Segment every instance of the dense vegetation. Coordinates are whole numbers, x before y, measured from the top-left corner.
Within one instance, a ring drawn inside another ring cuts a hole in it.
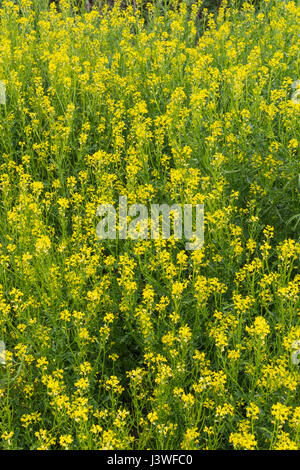
[[[11,449],[299,449],[300,412],[299,399],[299,253],[299,130],[300,98],[299,41],[300,9],[296,1],[225,2],[213,13],[194,2],[141,3],[137,1],[126,7],[119,2],[80,8],[67,0],[56,3],[2,0],[0,14],[0,74],[2,101],[0,105],[0,338],[5,349],[0,358],[0,447]],[[127,195],[129,203],[205,204],[205,243],[201,250],[187,251],[183,240],[98,240],[96,208],[102,203],[118,204],[119,195]]]

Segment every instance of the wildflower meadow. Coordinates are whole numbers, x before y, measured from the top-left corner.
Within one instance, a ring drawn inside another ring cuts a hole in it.
[[[300,449],[300,305],[299,301],[300,165],[300,6],[297,0],[221,1],[215,9],[198,0],[112,1],[79,2],[74,0],[0,0],[0,450],[293,450]],[[194,214],[188,231],[175,223],[184,208],[201,207],[204,237],[200,245],[190,243],[197,234]],[[154,232],[149,215],[141,225],[136,215],[162,205],[167,209],[165,220],[170,222],[166,236],[159,236],[160,214]],[[122,235],[119,203],[126,200],[123,222],[134,227],[136,236]],[[104,231],[109,220],[102,209],[109,207],[114,225],[109,233]]]

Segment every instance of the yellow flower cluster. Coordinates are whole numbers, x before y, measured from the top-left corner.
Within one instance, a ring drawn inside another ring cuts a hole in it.
[[[0,107],[0,449],[300,449],[299,366],[299,243],[297,237],[300,224],[299,203],[299,43],[300,9],[297,1],[261,0],[258,11],[250,2],[223,1],[217,12],[209,13],[199,0],[159,2],[124,7],[123,2],[92,2],[89,11],[80,10],[73,1],[4,0],[0,2],[0,82],[5,86],[6,100]],[[201,250],[190,251],[171,233],[170,239],[97,239],[96,231],[99,204],[118,204],[119,196],[127,196],[128,204],[204,204],[205,241]]]

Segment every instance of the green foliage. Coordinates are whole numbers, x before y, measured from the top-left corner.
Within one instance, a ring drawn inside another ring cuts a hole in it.
[[[294,1],[261,1],[259,9],[246,2],[210,14],[197,5],[182,3],[139,5],[110,4],[89,11],[65,0],[58,5],[26,0],[15,2],[4,0],[0,14],[0,264],[0,449],[299,449],[299,349],[299,177],[300,93],[299,34],[300,8]],[[205,204],[205,241],[202,249],[189,251],[183,239],[97,239],[98,206],[108,202],[118,207],[119,195],[126,195],[130,203]]]

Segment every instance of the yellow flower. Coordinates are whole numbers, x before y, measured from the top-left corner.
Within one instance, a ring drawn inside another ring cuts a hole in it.
[[[48,253],[51,247],[51,242],[49,237],[47,236],[39,236],[36,241],[35,246],[37,253]]]
[[[246,331],[252,336],[256,336],[263,340],[270,332],[270,328],[265,318],[261,316],[257,316],[254,321],[254,325],[250,327],[246,326]]]
[[[273,404],[271,409],[271,413],[274,417],[275,421],[279,423],[279,425],[280,425],[284,424],[287,420],[289,416],[291,411],[290,408],[283,404],[279,402],[275,404]]]
[[[66,435],[61,435],[59,438],[59,442],[62,447],[68,449],[71,444],[72,444],[73,440],[72,436],[69,434],[64,434]]]

